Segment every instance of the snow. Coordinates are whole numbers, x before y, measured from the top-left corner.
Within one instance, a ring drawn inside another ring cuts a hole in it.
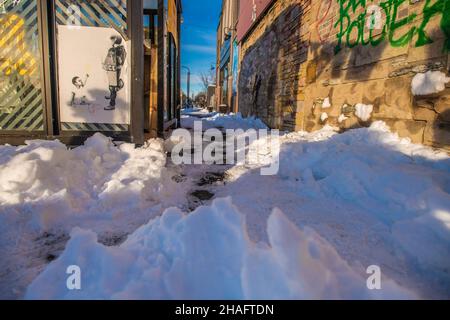
[[[355,110],[355,115],[361,120],[365,122],[367,122],[371,118],[373,110],[373,105],[367,105],[360,103],[355,106],[356,112]]]
[[[374,122],[370,128],[351,130],[342,134],[336,134],[338,129],[327,125],[321,130],[313,133],[299,132],[291,133],[281,137],[280,170],[276,177],[261,177],[257,166],[236,166],[227,171],[227,184],[216,196],[230,196],[235,206],[245,214],[250,236],[254,241],[268,241],[267,220],[274,208],[279,208],[298,228],[311,227],[334,247],[340,256],[362,275],[368,266],[377,265],[381,267],[383,274],[424,298],[450,298],[450,275],[448,271],[450,264],[450,232],[449,225],[450,203],[450,160],[447,154],[421,145],[412,144],[409,139],[402,139],[391,132],[384,122]]]
[[[341,114],[338,119],[338,123],[341,123],[349,119],[348,117],[343,114]]]
[[[70,149],[58,141],[31,141],[20,147],[4,146],[0,147],[0,257],[0,269],[2,273],[0,280],[0,297],[14,298],[21,293],[32,278],[36,276],[46,261],[47,255],[56,255],[64,245],[64,240],[74,227],[84,227],[99,233],[105,241],[114,241],[135,230],[169,206],[182,204],[182,199],[177,196],[180,186],[171,179],[173,173],[165,168],[166,158],[162,140],[150,140],[143,148],[136,148],[130,144],[122,144],[115,146],[110,139],[100,134],[96,134],[81,147]]]
[[[324,122],[329,118],[328,114],[324,112],[324,113],[321,114],[321,118],[320,118],[322,122]]]
[[[207,110],[195,107],[191,107],[193,108],[185,108],[181,110],[181,114],[184,115],[192,115],[190,114],[200,112],[205,113],[208,111]]]
[[[194,122],[202,122],[203,130],[207,130],[212,128],[231,129],[242,129],[246,130],[251,129],[267,129],[267,126],[259,119],[255,117],[250,117],[244,118],[241,113],[234,114],[232,113],[227,115],[216,113],[214,113],[207,117],[182,116],[181,123],[181,127],[189,129],[194,129]]]
[[[151,140],[141,149],[125,143],[117,145],[98,133],[79,148],[69,149],[57,141],[30,141],[24,147],[0,146],[0,298],[111,299],[216,299],[236,299],[321,298],[332,299],[421,298],[448,299],[450,295],[450,159],[447,154],[416,144],[391,132],[385,123],[377,121],[368,128],[357,129],[338,134],[339,129],[326,125],[320,131],[288,133],[280,137],[281,149],[274,156],[280,156],[280,171],[274,176],[261,176],[260,167],[266,165],[264,156],[256,163],[222,167],[226,181],[208,187],[216,196],[192,212],[186,202],[197,178],[218,168],[206,165],[171,167],[164,152],[171,141]],[[217,115],[201,119],[194,117],[185,118],[185,122],[201,121],[208,126],[253,128],[263,127],[262,121],[254,118],[245,119],[238,115]],[[81,266],[83,291],[68,291],[66,287],[66,268],[71,265]],[[383,291],[371,291],[366,288],[367,268],[374,265],[381,267]],[[54,262],[47,261],[48,254],[54,255]]]
[[[446,84],[450,82],[450,78],[446,76],[443,72],[437,71],[429,71],[425,73],[420,73],[416,74],[412,81],[412,92],[414,96],[427,95],[437,93],[445,90]]]
[[[278,210],[274,210],[268,221],[269,246],[258,245],[248,238],[243,216],[232,206],[231,199],[219,199],[208,207],[201,207],[188,216],[177,209],[168,209],[161,218],[157,218],[138,230],[120,247],[108,248],[98,243],[94,232],[76,229],[72,233],[72,238],[60,259],[50,265],[29,287],[26,295],[27,299],[171,299],[179,300],[192,299],[230,299],[234,300],[249,299],[321,299],[364,298],[414,298],[413,294],[389,280],[385,281],[385,289],[379,292],[367,290],[365,279],[356,274],[332,247],[310,228],[299,230]],[[82,273],[82,291],[68,291],[64,275],[69,265],[78,265]]]
[[[67,225],[67,220],[74,216],[96,214],[101,211],[107,210],[109,215],[117,215],[124,214],[122,207],[128,209],[132,206],[137,206],[154,195],[161,196],[161,180],[167,179],[165,170],[166,158],[162,140],[151,140],[142,148],[136,149],[130,144],[122,144],[117,148],[110,139],[100,134],[96,135],[87,140],[84,146],[70,150],[59,142],[46,142],[36,141],[28,142],[26,146],[15,148],[9,147],[6,153],[1,148],[0,171],[0,205],[5,206],[13,206],[26,204],[31,207],[38,223],[35,227],[41,229],[47,229],[57,227],[62,220]],[[47,205],[49,200],[57,209],[64,208],[63,212],[54,214],[52,208]]]
[[[192,107],[194,108],[190,108],[182,109],[181,111],[181,115],[184,116],[191,116],[200,118],[205,117],[211,117],[217,114],[217,112],[210,112],[206,109],[198,108]]]
[[[331,108],[332,104],[331,106],[330,98],[328,97],[326,98],[325,98],[322,105],[322,109],[326,109]]]

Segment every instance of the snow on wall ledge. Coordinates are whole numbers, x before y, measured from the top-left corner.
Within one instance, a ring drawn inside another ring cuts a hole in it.
[[[445,90],[446,84],[450,82],[450,78],[447,77],[443,72],[437,71],[429,71],[425,73],[420,73],[416,74],[412,81],[412,93],[416,96],[433,94],[441,92]]]
[[[332,247],[309,227],[299,231],[279,210],[275,210],[268,220],[269,246],[251,242],[247,235],[243,217],[231,203],[231,199],[218,199],[209,207],[202,207],[186,217],[179,209],[168,209],[161,217],[138,229],[121,247],[109,248],[99,244],[93,232],[77,229],[72,232],[72,238],[61,257],[50,265],[27,289],[26,299],[258,299],[332,299],[415,298],[413,294],[384,278],[382,291],[370,291],[366,285],[366,280],[358,275],[343,261]],[[67,267],[75,264],[81,268],[81,290],[69,291],[66,285]]]

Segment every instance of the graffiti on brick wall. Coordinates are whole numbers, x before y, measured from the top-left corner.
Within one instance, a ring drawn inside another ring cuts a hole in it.
[[[338,29],[337,36],[338,43],[335,48],[335,53],[339,53],[344,45],[350,48],[360,45],[365,46],[370,45],[375,47],[387,40],[392,47],[401,47],[413,42],[414,46],[419,47],[432,43],[433,40],[426,29],[431,19],[440,19],[440,27],[446,39],[443,49],[445,51],[450,51],[450,0],[425,0],[422,12],[423,16],[420,25],[413,25],[405,30],[404,27],[410,25],[417,17],[417,13],[412,13],[404,17],[399,17],[400,9],[403,6],[408,5],[410,0],[388,0],[380,2],[378,5],[372,3],[374,0],[337,0],[339,5],[338,20],[333,26]],[[381,18],[384,13],[385,21]]]
[[[331,33],[333,26],[332,22],[328,18],[334,0],[322,0],[317,14],[316,21],[317,21],[316,26],[318,38],[321,43],[325,42],[325,41]]]

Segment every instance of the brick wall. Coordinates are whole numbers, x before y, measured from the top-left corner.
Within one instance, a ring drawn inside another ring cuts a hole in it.
[[[391,0],[385,1],[339,0],[278,0],[249,35],[241,44],[241,57],[239,87],[239,109],[245,115],[256,115],[272,127],[287,130],[318,130],[326,123],[346,129],[370,125],[372,121],[383,120],[402,136],[410,137],[414,142],[450,149],[450,87],[439,93],[415,98],[411,92],[411,81],[416,74],[428,71],[441,71],[449,75],[450,0],[426,1]],[[355,115],[355,105],[361,103],[373,105],[374,110],[369,121],[364,122]],[[332,107],[323,108],[323,101],[328,97]],[[323,113],[328,115],[327,121],[320,120]],[[341,115],[345,115],[347,119],[343,121]]]

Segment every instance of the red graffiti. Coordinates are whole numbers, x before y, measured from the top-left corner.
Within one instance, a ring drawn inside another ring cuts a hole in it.
[[[332,31],[333,25],[331,22],[328,25],[328,29],[322,29],[323,24],[326,20],[330,12],[330,10],[332,6],[332,0],[323,0],[318,11],[316,21],[317,21],[316,28],[319,40],[322,43],[326,40]]]

